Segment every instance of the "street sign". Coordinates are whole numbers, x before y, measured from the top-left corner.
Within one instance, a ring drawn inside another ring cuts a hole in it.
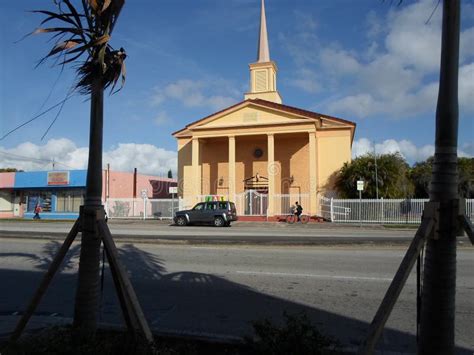
[[[364,181],[362,180],[358,180],[357,183],[357,190],[359,191],[363,191],[364,189]]]
[[[147,189],[143,189],[142,191],[141,189],[141,196],[143,199],[147,198],[148,194],[146,193],[148,193]]]
[[[169,189],[169,194],[176,194],[178,193],[178,189],[177,186],[170,186]]]

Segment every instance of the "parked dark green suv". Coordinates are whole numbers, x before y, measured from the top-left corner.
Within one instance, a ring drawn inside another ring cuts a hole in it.
[[[174,220],[175,224],[179,226],[184,226],[192,224],[212,224],[217,227],[231,226],[231,222],[238,220],[234,203],[229,201],[212,201],[210,202],[204,202],[196,204],[192,209],[188,210],[178,211],[175,213]]]

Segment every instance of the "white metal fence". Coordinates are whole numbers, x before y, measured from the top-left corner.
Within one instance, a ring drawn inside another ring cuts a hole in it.
[[[273,196],[274,202],[273,207],[274,205],[274,215],[287,215],[292,213],[292,208],[294,208],[296,200],[303,208],[303,214],[310,209],[310,194],[277,194]]]
[[[338,223],[407,224],[420,224],[424,205],[429,199],[339,199],[320,197],[321,216],[328,220]],[[214,196],[203,195],[199,196],[193,196],[186,199],[150,199],[134,198],[110,199],[104,203],[108,218],[139,219],[171,219],[177,210],[192,208],[197,202],[211,200]],[[272,197],[252,191],[235,195],[235,201],[238,216],[267,216],[268,198],[273,198],[274,215],[288,215],[296,200],[304,207],[303,213],[310,208],[310,194],[276,194]],[[466,214],[474,223],[474,199],[466,199]]]
[[[171,219],[175,211],[181,208],[181,199],[157,199],[129,198],[115,199],[106,200],[105,208],[108,218],[139,219]]]
[[[338,199],[322,197],[320,200],[321,214],[323,217],[333,222],[344,223],[368,223],[391,224],[420,224],[424,205],[429,199]],[[466,214],[472,220],[474,220],[474,199],[466,199]]]

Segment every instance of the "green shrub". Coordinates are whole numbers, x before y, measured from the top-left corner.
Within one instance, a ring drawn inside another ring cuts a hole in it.
[[[302,313],[295,315],[290,315],[284,312],[285,324],[282,326],[277,326],[267,319],[254,322],[253,325],[256,337],[255,339],[246,339],[255,354],[273,355],[310,354],[316,355],[323,354],[334,353],[338,346],[337,342],[333,339],[320,333],[312,324],[306,314]]]
[[[16,343],[8,345],[5,349],[2,350],[2,355],[34,355],[38,354],[59,355],[65,354],[78,355],[93,355],[97,354],[104,355],[120,354],[141,355],[151,355],[156,353],[146,340],[128,333],[109,331],[100,331],[93,335],[86,336],[82,334],[70,327],[51,327],[32,335],[26,336]]]

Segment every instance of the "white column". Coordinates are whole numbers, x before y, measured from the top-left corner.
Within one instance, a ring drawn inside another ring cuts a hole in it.
[[[268,172],[268,205],[267,216],[274,216],[274,206],[275,184],[275,175],[277,170],[275,165],[274,148],[274,134],[268,134],[267,137],[268,162],[267,170]]]
[[[236,169],[235,164],[236,145],[235,140],[235,136],[229,136],[228,141],[228,191],[230,200],[235,202],[236,185],[235,180]]]

